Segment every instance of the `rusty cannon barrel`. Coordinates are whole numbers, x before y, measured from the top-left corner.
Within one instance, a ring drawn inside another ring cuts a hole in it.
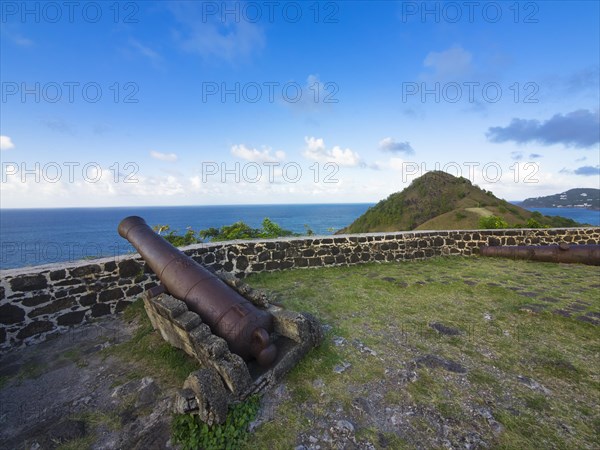
[[[480,248],[480,255],[494,257],[504,257],[508,258],[560,263],[578,263],[590,265],[600,265],[600,245],[594,244],[569,245],[565,243],[558,245],[534,246],[484,246]]]
[[[122,220],[118,227],[119,234],[133,245],[158,277],[168,293],[185,302],[190,310],[197,313],[210,328],[212,332],[226,340],[231,351],[237,354],[247,361],[255,358],[261,366],[270,366],[277,354],[276,346],[270,342],[269,334],[273,328],[273,319],[270,313],[260,310],[206,269],[174,247],[150,228],[142,217],[131,216]]]

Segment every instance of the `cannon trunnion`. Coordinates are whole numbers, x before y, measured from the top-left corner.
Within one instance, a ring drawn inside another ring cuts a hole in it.
[[[266,367],[272,364],[277,355],[277,349],[270,339],[270,334],[273,330],[273,318],[270,313],[259,309],[206,269],[174,247],[150,228],[142,217],[131,216],[122,220],[118,227],[119,234],[133,245],[160,280],[169,294],[182,301],[206,323],[214,334],[225,339],[231,351],[237,354],[247,361],[255,358],[260,365]]]

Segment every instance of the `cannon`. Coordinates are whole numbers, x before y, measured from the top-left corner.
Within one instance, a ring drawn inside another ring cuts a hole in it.
[[[231,351],[247,361],[255,359],[260,366],[267,367],[273,363],[277,355],[277,348],[271,341],[270,334],[273,330],[273,317],[269,312],[259,309],[208,270],[174,247],[149,227],[142,217],[131,216],[122,220],[118,227],[119,234],[131,243],[158,277],[167,293],[182,301],[208,325],[213,333],[226,341]]]
[[[565,242],[558,245],[534,246],[484,246],[480,248],[480,255],[492,257],[504,257],[508,258],[560,263],[578,263],[590,265],[600,265],[600,245],[594,244],[568,245]]]

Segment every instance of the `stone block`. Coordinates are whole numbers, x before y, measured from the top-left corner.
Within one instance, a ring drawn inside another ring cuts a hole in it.
[[[120,277],[127,278],[133,277],[143,272],[143,268],[141,264],[137,261],[133,259],[128,259],[120,262],[118,264],[119,273]]]
[[[13,324],[20,323],[24,321],[25,317],[25,311],[21,308],[13,304],[5,304],[0,307],[0,323],[8,325]]]
[[[71,307],[75,305],[76,303],[75,299],[67,297],[55,300],[45,306],[35,309],[29,312],[28,316],[32,318],[42,315],[55,313],[60,311]]]
[[[124,297],[123,292],[121,288],[112,288],[114,289],[109,289],[100,291],[98,297],[98,301],[101,302],[109,302],[120,299]]]
[[[19,331],[16,337],[21,340],[30,337],[52,330],[54,327],[53,323],[49,321],[33,321]]]
[[[83,277],[91,275],[102,272],[101,267],[97,264],[82,266],[70,269],[69,273],[73,277]]]
[[[22,304],[25,306],[30,307],[36,306],[47,302],[50,301],[51,297],[49,294],[43,294],[41,295],[33,295],[32,297],[26,298],[22,300]]]
[[[97,303],[93,305],[91,309],[91,313],[92,317],[100,317],[105,315],[109,315],[111,313],[110,306],[109,304],[103,303]]]
[[[172,319],[174,323],[184,330],[189,331],[201,324],[201,320],[199,316],[195,312],[187,311],[182,314],[178,315],[176,318]]]
[[[14,291],[24,291],[22,292],[44,289],[48,286],[46,277],[40,274],[34,275],[25,275],[14,278],[10,280],[11,289]]]
[[[209,425],[225,423],[228,410],[228,397],[221,379],[214,369],[210,368],[203,368],[197,371],[192,372],[184,382],[184,390],[192,391],[196,401],[196,405],[200,419]]]
[[[65,326],[76,325],[81,323],[85,315],[85,311],[76,311],[74,312],[70,312],[62,315],[57,318],[57,324],[60,326]]]
[[[182,301],[175,298],[169,295],[162,295],[150,300],[149,303],[159,315],[166,318],[171,320],[188,311],[186,304]]]

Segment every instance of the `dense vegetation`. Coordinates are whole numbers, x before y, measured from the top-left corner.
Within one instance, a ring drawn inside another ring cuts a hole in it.
[[[292,236],[300,236],[300,234],[284,229],[276,223],[265,217],[260,228],[253,228],[244,222],[240,221],[217,228],[213,227],[196,232],[189,226],[184,235],[177,234],[177,230],[171,230],[169,225],[157,225],[152,228],[170,243],[177,247],[189,245],[206,241],[224,241],[242,239],[265,239]],[[306,230],[305,235],[310,235],[315,234],[309,227],[305,225]]]
[[[465,229],[516,227],[572,227],[581,225],[573,220],[556,216],[544,216],[537,212],[532,212],[496,197],[490,192],[473,185],[466,178],[458,178],[441,171],[432,171],[414,180],[409,187],[400,192],[394,193],[371,208],[347,227],[337,233],[356,233],[386,231],[419,230]]]

